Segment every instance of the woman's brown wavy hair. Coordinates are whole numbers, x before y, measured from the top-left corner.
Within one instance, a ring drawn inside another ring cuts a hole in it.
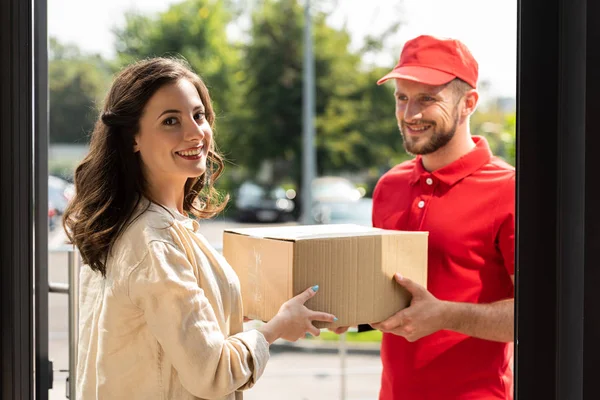
[[[89,153],[77,167],[75,173],[75,184],[76,194],[64,214],[63,223],[69,239],[80,251],[83,261],[93,270],[106,276],[106,259],[115,241],[134,218],[134,213],[144,196],[151,200],[142,171],[139,153],[134,153],[134,137],[138,132],[140,119],[149,100],[157,90],[165,85],[186,79],[195,85],[205,109],[205,117],[213,128],[215,117],[208,90],[202,80],[182,60],[167,58],[153,58],[135,63],[127,67],[117,75],[105,100],[104,105],[91,136]],[[187,179],[184,190],[184,210],[200,219],[209,218],[222,211],[228,200],[228,196],[222,197],[213,186],[224,167],[223,159],[218,153],[213,141],[209,149],[206,172],[200,177]]]

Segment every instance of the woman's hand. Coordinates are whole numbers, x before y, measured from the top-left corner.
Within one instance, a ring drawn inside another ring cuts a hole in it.
[[[313,325],[312,321],[334,322],[338,319],[333,315],[328,313],[313,311],[309,309],[303,304],[315,295],[318,289],[318,285],[307,289],[282,305],[277,315],[259,329],[262,332],[269,344],[280,338],[290,341],[295,341],[309,333],[315,336],[319,336],[320,330]]]

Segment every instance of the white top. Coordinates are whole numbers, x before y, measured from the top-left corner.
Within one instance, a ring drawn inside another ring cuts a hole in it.
[[[198,233],[198,222],[153,204],[130,225],[117,241],[108,259],[106,279],[85,265],[80,272],[78,367],[77,372],[77,398],[82,400],[99,399],[149,400],[154,399],[242,399],[241,390],[251,387],[262,374],[269,357],[269,344],[258,330],[243,332],[243,314],[239,281],[235,273],[222,256],[211,247],[203,236]]]

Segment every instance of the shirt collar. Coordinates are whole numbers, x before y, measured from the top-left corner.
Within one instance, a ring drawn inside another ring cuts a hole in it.
[[[457,160],[446,166],[432,172],[426,171],[422,163],[422,156],[416,156],[415,163],[410,183],[414,185],[419,182],[420,178],[425,175],[427,176],[432,175],[440,181],[450,186],[452,186],[461,180],[478,170],[484,165],[490,161],[492,154],[487,140],[481,136],[473,136],[472,139],[475,144],[475,148]]]
[[[174,218],[178,221],[186,228],[194,232],[197,232],[199,228],[199,223],[194,219],[188,216],[185,216],[181,214],[178,210],[170,208],[167,209],[172,213],[172,214]]]
[[[198,222],[194,219],[186,216],[182,214],[176,209],[159,205],[155,203],[151,203],[150,208],[164,215],[166,215],[174,219],[186,228],[194,232],[198,232],[200,226]]]

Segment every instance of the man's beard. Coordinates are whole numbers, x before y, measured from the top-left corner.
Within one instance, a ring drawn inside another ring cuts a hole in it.
[[[447,129],[443,131],[438,130],[437,124],[430,122],[421,122],[432,126],[431,127],[432,133],[425,143],[420,143],[420,137],[415,138],[415,141],[409,135],[408,140],[401,128],[400,131],[406,152],[412,155],[425,155],[433,153],[446,145],[451,141],[455,134],[459,119],[457,114],[455,115],[453,124]]]

